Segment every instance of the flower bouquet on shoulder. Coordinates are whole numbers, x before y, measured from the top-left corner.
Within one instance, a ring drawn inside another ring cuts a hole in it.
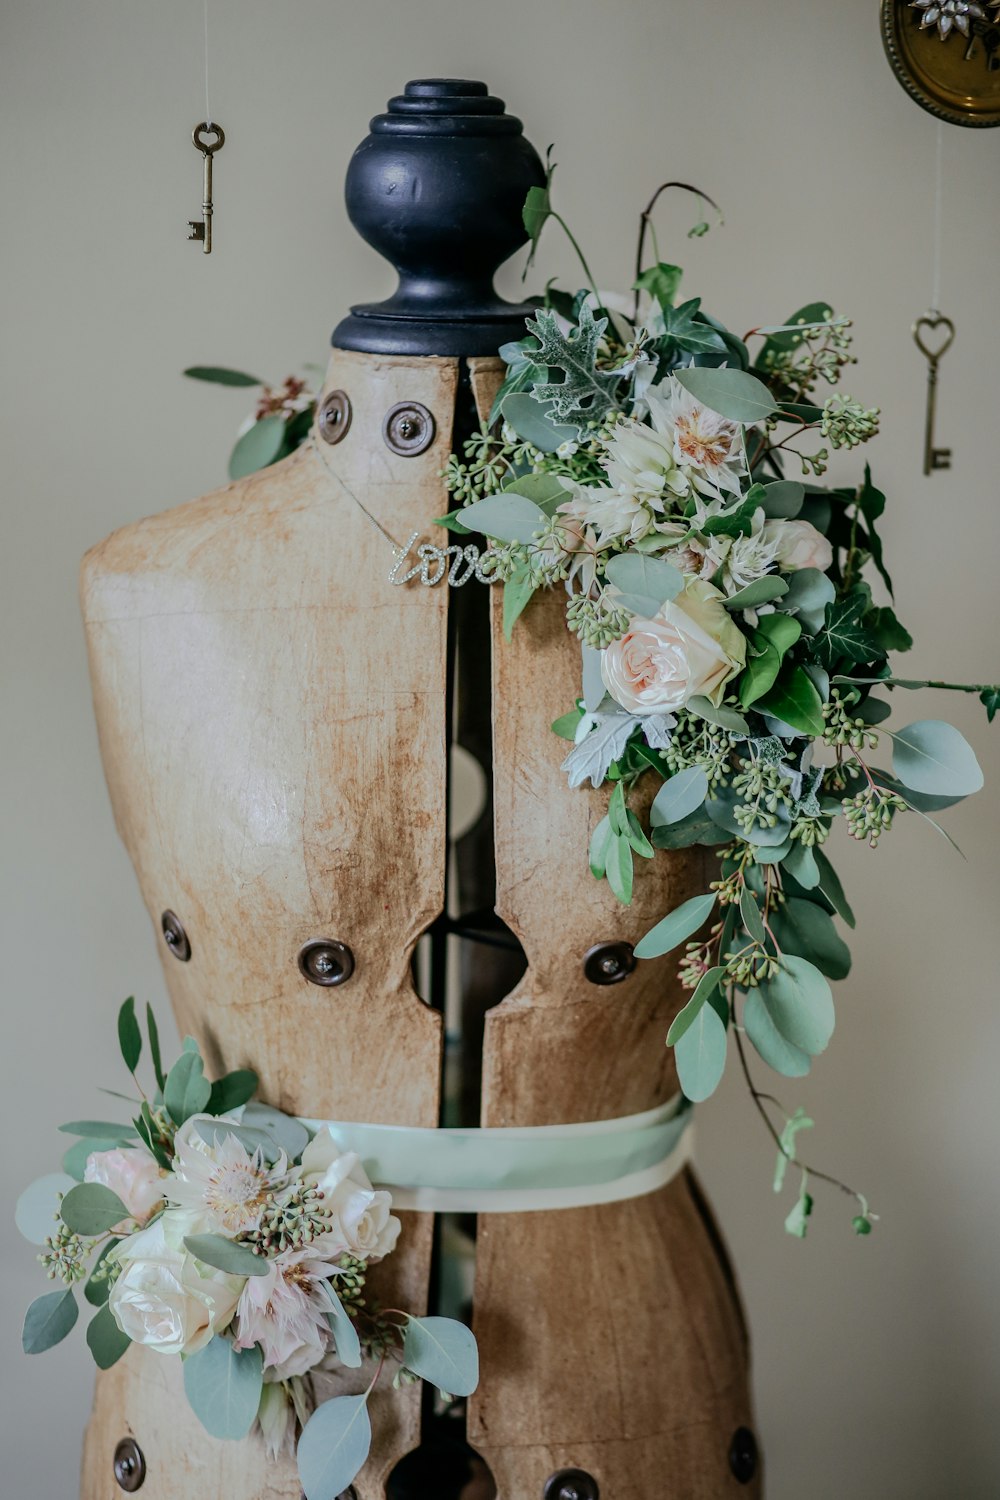
[[[155,1020],[147,1006],[147,1033],[156,1088],[147,1096],[135,1077],[143,1049],[132,999],[119,1011],[118,1030],[122,1054],[138,1091],[130,1124],[78,1120],[59,1128],[79,1138],[65,1153],[62,1173],[45,1176],[21,1194],[16,1215],[22,1234],[44,1248],[39,1257],[49,1276],[63,1285],[31,1303],[21,1339],[29,1355],[52,1348],[68,1335],[78,1319],[77,1288],[95,1309],[85,1336],[98,1367],[108,1369],[135,1343],[183,1360],[185,1394],[206,1430],[216,1438],[241,1439],[257,1425],[272,1456],[295,1447],[306,1500],[335,1500],[364,1465],[372,1439],[367,1398],[392,1364],[395,1386],[424,1378],[455,1397],[472,1393],[478,1381],[478,1356],[472,1331],[453,1320],[382,1308],[366,1293],[367,1268],[392,1254],[401,1231],[388,1191],[373,1188],[356,1153],[342,1153],[328,1126],[313,1130],[297,1119],[254,1101],[258,1076],[242,1068],[210,1083],[192,1038],[168,1073],[163,1071]],[[314,1376],[372,1366],[363,1392],[319,1401]]]

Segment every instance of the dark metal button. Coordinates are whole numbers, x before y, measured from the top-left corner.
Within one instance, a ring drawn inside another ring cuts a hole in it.
[[[553,1474],[546,1483],[543,1493],[543,1500],[599,1500],[599,1488],[595,1479],[584,1471],[577,1469],[566,1469]]]
[[[298,965],[304,977],[311,983],[322,986],[336,986],[344,983],[353,975],[355,964],[353,953],[348,946],[337,940],[312,940],[304,945],[298,956]]]
[[[352,406],[349,398],[343,390],[338,389],[330,392],[325,396],[320,406],[317,418],[318,429],[323,440],[329,444],[336,444],[345,437],[350,427],[352,418]]]
[[[115,1480],[122,1490],[130,1493],[138,1490],[143,1483],[146,1475],[146,1467],[143,1454],[134,1438],[129,1437],[123,1439],[117,1444],[114,1455],[113,1466]]]
[[[414,456],[424,451],[434,440],[436,429],[434,418],[428,408],[416,401],[398,403],[389,409],[383,423],[382,432],[385,443],[394,452],[402,456]]]
[[[187,962],[191,956],[191,945],[185,929],[179,919],[173,911],[168,909],[161,915],[161,924],[163,935],[169,949],[176,958],[183,962]]]
[[[595,945],[588,950],[584,958],[584,975],[592,984],[607,985],[618,983],[626,979],[634,971],[637,962],[631,945],[625,942],[612,942]]]
[[[740,1427],[735,1432],[729,1449],[729,1462],[732,1473],[739,1483],[743,1485],[749,1484],[756,1475],[758,1460],[758,1450],[754,1434],[748,1427]]]

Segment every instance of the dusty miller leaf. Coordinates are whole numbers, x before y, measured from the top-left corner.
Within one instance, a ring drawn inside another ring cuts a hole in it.
[[[623,754],[628,740],[641,721],[636,717],[619,710],[613,713],[597,713],[585,716],[581,723],[581,729],[589,725],[576,745],[561,765],[567,771],[571,788],[578,786],[589,778],[593,786],[598,787],[603,784],[611,764]]]
[[[560,420],[599,420],[616,406],[614,392],[621,379],[621,372],[597,370],[596,363],[598,347],[608,319],[594,319],[592,311],[585,303],[581,308],[578,328],[569,334],[563,334],[552,311],[541,308],[527,326],[539,343],[538,362],[563,373],[564,380],[537,387],[531,392],[535,399],[543,401],[548,414]]]

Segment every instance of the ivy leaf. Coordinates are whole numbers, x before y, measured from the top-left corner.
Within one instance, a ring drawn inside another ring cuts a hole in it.
[[[756,705],[758,709],[779,720],[797,732],[812,737],[821,736],[826,726],[822,713],[823,701],[817,689],[802,667],[794,666],[790,672],[782,673],[773,687]]]
[[[264,383],[256,376],[224,367],[206,366],[196,366],[185,369],[183,373],[187,378],[234,387],[250,387],[259,386]]]
[[[984,688],[979,694],[980,700],[987,712],[988,721],[992,723],[1000,706],[1000,684]]]
[[[662,300],[653,287],[647,285],[646,289],[656,295],[662,309],[664,333],[654,341],[653,347],[660,356],[672,349],[695,355],[727,352],[727,345],[720,333],[697,317],[700,309],[700,298],[694,298],[675,308]],[[662,266],[654,269],[675,271],[679,268]],[[647,271],[642,275],[647,278],[651,273]]]
[[[525,269],[529,268],[533,262],[541,232],[552,212],[551,203],[551,183],[556,164],[551,161],[551,145],[546,154],[545,185],[532,185],[528,190],[522,211],[522,219],[525,230],[531,242],[531,246]]]
[[[875,523],[884,513],[886,502],[885,495],[872,485],[870,465],[866,464],[864,482],[858,495],[858,506],[864,518],[868,535],[868,547],[873,561],[892,597],[894,592],[891,579],[884,565],[882,542],[876,530]]]
[[[749,490],[738,507],[732,511],[707,518],[698,529],[703,536],[715,536],[720,535],[732,537],[747,536],[751,535],[753,527],[753,519],[761,504],[764,487],[756,483]],[[739,373],[737,372],[721,371],[717,373]],[[691,373],[709,373],[707,372],[695,371]]]
[[[844,659],[851,663],[863,663],[884,657],[884,652],[875,636],[861,623],[868,607],[868,600],[864,594],[858,593],[836,599],[825,608],[825,624],[815,637],[814,651],[817,661],[829,671],[834,671]]]
[[[655,958],[670,952],[693,935],[705,922],[715,906],[716,898],[714,892],[691,898],[661,920],[636,945],[634,950],[636,958],[645,959]]]
[[[46,1294],[34,1300],[27,1309],[22,1330],[22,1347],[25,1354],[35,1354],[43,1352],[59,1343],[70,1333],[78,1318],[78,1309],[72,1290],[68,1288]]]
[[[634,716],[621,711],[610,713],[596,713],[581,720],[581,729],[588,720],[590,725],[562,764],[562,769],[568,772],[570,787],[576,787],[588,779],[594,787],[602,786],[611,764],[623,754],[627,743],[640,721]]]
[[[633,284],[633,289],[647,291],[659,304],[665,315],[673,309],[673,302],[683,277],[683,268],[661,262],[647,268],[641,273]],[[695,300],[695,309],[700,303],[700,299]],[[688,309],[692,305],[688,303],[683,306]]]
[[[336,1397],[319,1405],[305,1424],[297,1446],[297,1464],[305,1500],[335,1500],[347,1490],[367,1460],[371,1445],[372,1434],[366,1395]]]
[[[692,1022],[675,1045],[674,1053],[679,1082],[686,1097],[694,1103],[701,1103],[713,1094],[724,1074],[727,1051],[726,1027],[711,1003],[704,1003]]]
[[[781,1148],[777,1156],[773,1184],[774,1193],[779,1193],[783,1186],[788,1163],[796,1160],[796,1138],[799,1132],[813,1127],[815,1122],[799,1107],[786,1122],[780,1136]]]
[[[560,420],[597,421],[616,407],[614,393],[622,377],[619,372],[597,370],[596,365],[598,346],[607,326],[607,318],[595,319],[588,305],[584,304],[580,310],[580,319],[576,330],[563,335],[553,312],[541,308],[527,325],[539,344],[538,362],[562,373],[565,378],[534,389],[534,399],[544,401],[547,413]]]
[[[913,645],[912,637],[899,621],[892,609],[888,605],[868,610],[863,617],[862,624],[876,639],[883,653],[909,651]]]
[[[127,1068],[134,1075],[141,1055],[142,1045],[141,1033],[135,1014],[135,1004],[134,997],[129,997],[122,1005],[119,1012],[117,1025],[120,1049]]]
[[[675,371],[677,380],[697,401],[727,419],[745,425],[754,425],[769,418],[776,411],[776,402],[767,387],[754,376],[744,371],[727,368],[690,367]]]

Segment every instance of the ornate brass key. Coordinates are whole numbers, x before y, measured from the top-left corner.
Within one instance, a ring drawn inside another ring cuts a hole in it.
[[[213,212],[212,189],[213,155],[224,146],[225,138],[224,132],[218,124],[203,122],[193,130],[192,139],[195,146],[202,154],[204,159],[203,195],[203,218],[199,221],[189,221],[190,229],[189,240],[202,241],[205,255],[212,251],[212,220]]]
[[[928,362],[928,383],[923,472],[927,476],[936,470],[951,468],[951,449],[934,447],[934,432],[938,370],[938,363],[955,338],[955,326],[949,318],[932,309],[914,323],[912,330],[914,341]],[[932,339],[938,333],[938,348],[929,347],[923,336],[925,332]]]

